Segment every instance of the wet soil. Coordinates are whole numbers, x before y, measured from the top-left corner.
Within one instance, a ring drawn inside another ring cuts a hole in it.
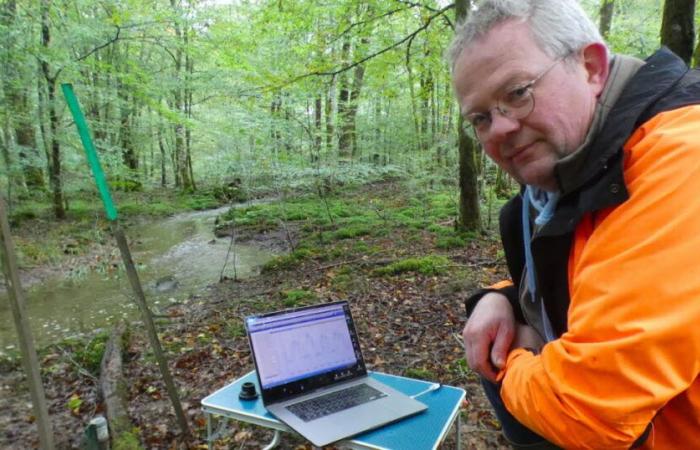
[[[246,315],[290,306],[288,292],[293,289],[309,292],[310,298],[299,300],[296,304],[349,299],[368,368],[395,374],[424,378],[464,388],[467,394],[462,410],[462,449],[507,448],[474,373],[464,366],[459,334],[464,324],[463,301],[475,286],[500,279],[504,274],[504,265],[497,255],[497,246],[490,240],[473,240],[466,247],[444,253],[455,264],[445,274],[429,276],[415,273],[379,277],[373,274],[373,269],[394,259],[435,253],[433,237],[428,234],[417,237],[399,231],[384,237],[361,237],[367,246],[383,250],[370,256],[355,251],[351,240],[332,244],[340,250],[305,260],[294,268],[261,275],[245,281],[228,280],[211,286],[166,310],[165,316],[158,319],[159,331],[194,438],[194,442],[184,443],[141,326],[138,322],[129,324],[130,333],[125,358],[125,376],[128,383],[129,415],[144,447],[149,449],[206,448],[206,420],[200,409],[201,398],[253,369],[242,320]],[[59,347],[51,347],[42,356],[43,377],[58,448],[78,448],[86,423],[103,408],[94,377]],[[5,364],[0,370],[0,448],[34,448],[38,446],[35,424],[25,378],[18,366]],[[273,434],[258,427],[232,422],[228,434],[214,443],[214,449],[258,449],[266,445]],[[249,235],[247,240],[279,248],[286,247],[286,232],[277,230],[270,233]],[[284,435],[281,449],[311,448],[295,435]],[[454,433],[450,433],[441,448],[455,448]]]

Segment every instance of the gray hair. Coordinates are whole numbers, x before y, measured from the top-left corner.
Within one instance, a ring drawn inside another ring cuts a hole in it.
[[[452,72],[457,59],[466,48],[487,33],[495,26],[508,20],[516,20],[528,23],[535,41],[543,52],[552,58],[564,58],[594,42],[605,44],[596,26],[583,10],[577,0],[481,0],[469,14],[468,19],[458,25],[454,38],[448,50],[448,58]]]

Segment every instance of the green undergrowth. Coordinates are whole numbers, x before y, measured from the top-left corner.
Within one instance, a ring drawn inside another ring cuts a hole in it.
[[[58,221],[53,217],[52,205],[43,198],[29,198],[14,202],[9,212],[9,216],[19,267],[31,267],[60,264],[66,257],[84,254],[95,244],[111,244],[113,241],[102,203],[97,192],[87,191],[72,194],[67,201],[66,220]],[[120,222],[127,223],[137,217],[162,217],[185,211],[210,209],[222,205],[208,190],[202,193],[175,193],[163,189],[145,192],[114,192],[113,198]]]
[[[80,338],[72,338],[66,339],[56,344],[61,351],[71,354],[74,361],[79,367],[88,371],[94,376],[99,376],[101,363],[109,336],[109,332],[105,331],[97,334],[88,339]]]
[[[397,275],[405,273],[419,273],[425,275],[439,275],[447,272],[451,261],[446,256],[433,255],[423,257],[407,258],[392,263],[384,267],[373,270],[373,274],[378,276],[387,275]]]
[[[414,256],[375,270],[373,275],[382,276],[410,272],[432,275],[444,273],[450,261],[445,255],[465,247],[470,241],[479,237],[476,233],[465,233],[455,230],[457,215],[457,196],[450,186],[439,190],[421,190],[404,182],[395,182],[387,185],[372,186],[347,191],[342,197],[337,195],[327,196],[311,195],[237,208],[222,216],[219,227],[256,231],[278,229],[291,229],[297,231],[294,242],[294,250],[287,254],[278,256],[264,265],[263,272],[290,270],[310,260],[320,262],[383,254],[381,240],[399,239],[419,251]]]
[[[421,379],[431,381],[437,378],[434,372],[428,369],[422,368],[407,368],[404,373],[404,376],[411,378]]]
[[[280,294],[282,298],[282,302],[285,307],[296,307],[314,303],[318,300],[316,294],[306,289],[292,289],[290,290],[282,291]]]

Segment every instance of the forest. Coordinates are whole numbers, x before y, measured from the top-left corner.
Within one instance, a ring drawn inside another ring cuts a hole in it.
[[[226,255],[226,262],[215,261],[214,287],[167,294],[173,304],[154,313],[160,336],[180,394],[192,437],[188,438],[173,413],[141,323],[122,330],[127,423],[116,426],[114,448],[205,448],[206,426],[198,402],[213,389],[251,369],[241,317],[249,313],[342,298],[354,300],[361,337],[373,342],[365,355],[374,369],[464,386],[471,400],[462,408],[462,427],[470,432],[466,448],[498,448],[506,445],[453,335],[464,323],[462,302],[470,289],[498,279],[506,270],[496,234],[498,209],[519,186],[485,156],[466,131],[455,100],[445,53],[457,25],[478,2],[463,0],[0,0],[0,194],[5,204],[23,283],[37,287],[51,276],[76,285],[94,272],[103,278],[126,278],[81,142],[60,86],[73,85],[131,246],[138,246],[137,225],[188,212],[226,207],[211,226]],[[38,353],[57,448],[80,448],[85,426],[95,414],[107,414],[100,389],[101,363],[116,320],[106,327],[82,323],[79,336],[64,332],[60,343],[40,342]],[[700,17],[693,0],[581,0],[613,51],[644,58],[665,44],[693,67],[700,65],[700,46],[695,33]],[[40,445],[18,346],[10,337],[0,339],[0,406],[0,447],[35,447]],[[252,244],[272,252],[248,279],[236,272],[236,256],[226,265],[237,244]],[[218,441],[215,448],[260,448],[270,436],[249,426],[233,425],[231,435]],[[4,296],[0,296],[3,328],[11,337],[14,328]],[[304,448],[303,441],[292,439],[291,448]],[[139,271],[149,265],[136,258]]]

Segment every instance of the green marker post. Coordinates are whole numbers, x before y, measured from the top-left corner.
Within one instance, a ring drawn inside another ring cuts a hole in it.
[[[152,318],[151,312],[147,305],[144,293],[124,234],[117,220],[117,211],[112,201],[108,186],[94,146],[90,136],[90,132],[75,95],[71,84],[62,84],[61,87],[74,120],[105,209],[107,218],[112,224],[112,230],[115,236],[129,280],[135,295],[155,356],[169,396],[173,405],[179,425],[187,441],[191,440],[191,434],[170,372]],[[106,411],[109,419],[110,412]]]

